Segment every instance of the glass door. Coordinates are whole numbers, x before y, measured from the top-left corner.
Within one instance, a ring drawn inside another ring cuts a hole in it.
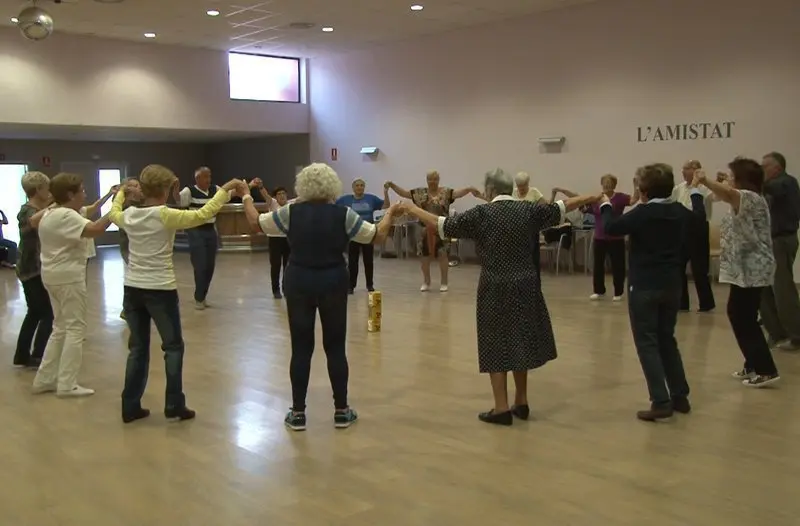
[[[121,184],[126,178],[127,166],[122,163],[115,163],[103,162],[96,165],[96,178],[98,193],[100,197],[104,196],[109,189],[115,185]],[[104,235],[97,239],[97,245],[119,245],[119,240],[118,227],[112,224]],[[113,197],[101,206],[99,217],[106,215],[111,209]]]
[[[16,217],[21,207],[27,200],[26,196],[21,186],[21,178],[28,170],[28,166],[23,164],[0,164],[0,186],[3,190],[0,193],[0,209],[4,214],[8,221],[7,225],[0,224],[0,237],[13,241],[19,245],[19,231]]]

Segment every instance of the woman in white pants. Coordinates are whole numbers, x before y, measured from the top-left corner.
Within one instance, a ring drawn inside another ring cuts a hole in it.
[[[82,349],[86,331],[87,296],[86,291],[86,264],[87,256],[85,239],[98,237],[109,227],[110,221],[105,217],[93,222],[81,216],[79,212],[86,198],[81,176],[63,173],[51,179],[50,188],[55,205],[32,218],[31,224],[38,228],[41,247],[41,273],[43,283],[50,297],[54,314],[54,327],[45,349],[43,359],[33,383],[33,393],[56,392],[57,396],[64,397],[86,396],[94,394],[93,390],[82,387],[76,382],[82,359]]]

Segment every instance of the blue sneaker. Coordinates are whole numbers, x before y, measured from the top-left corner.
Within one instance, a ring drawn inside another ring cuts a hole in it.
[[[284,422],[287,427],[295,431],[302,431],[306,430],[306,417],[305,413],[300,413],[293,411],[289,411],[286,416]]]
[[[348,428],[357,421],[358,417],[357,413],[349,408],[341,411],[337,410],[334,414],[334,423],[336,428]]]

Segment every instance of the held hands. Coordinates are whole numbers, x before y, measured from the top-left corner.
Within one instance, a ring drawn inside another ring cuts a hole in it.
[[[704,184],[707,180],[707,176],[703,170],[698,169],[694,171],[693,178],[691,185],[693,188],[697,188],[699,185]]]
[[[391,181],[386,181],[384,184],[384,189],[387,190],[391,188],[393,184]]]

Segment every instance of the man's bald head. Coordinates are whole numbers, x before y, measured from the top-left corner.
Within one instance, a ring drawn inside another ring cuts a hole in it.
[[[210,188],[211,184],[211,170],[207,167],[199,167],[195,172],[195,178],[196,186],[202,190],[206,191]]]

